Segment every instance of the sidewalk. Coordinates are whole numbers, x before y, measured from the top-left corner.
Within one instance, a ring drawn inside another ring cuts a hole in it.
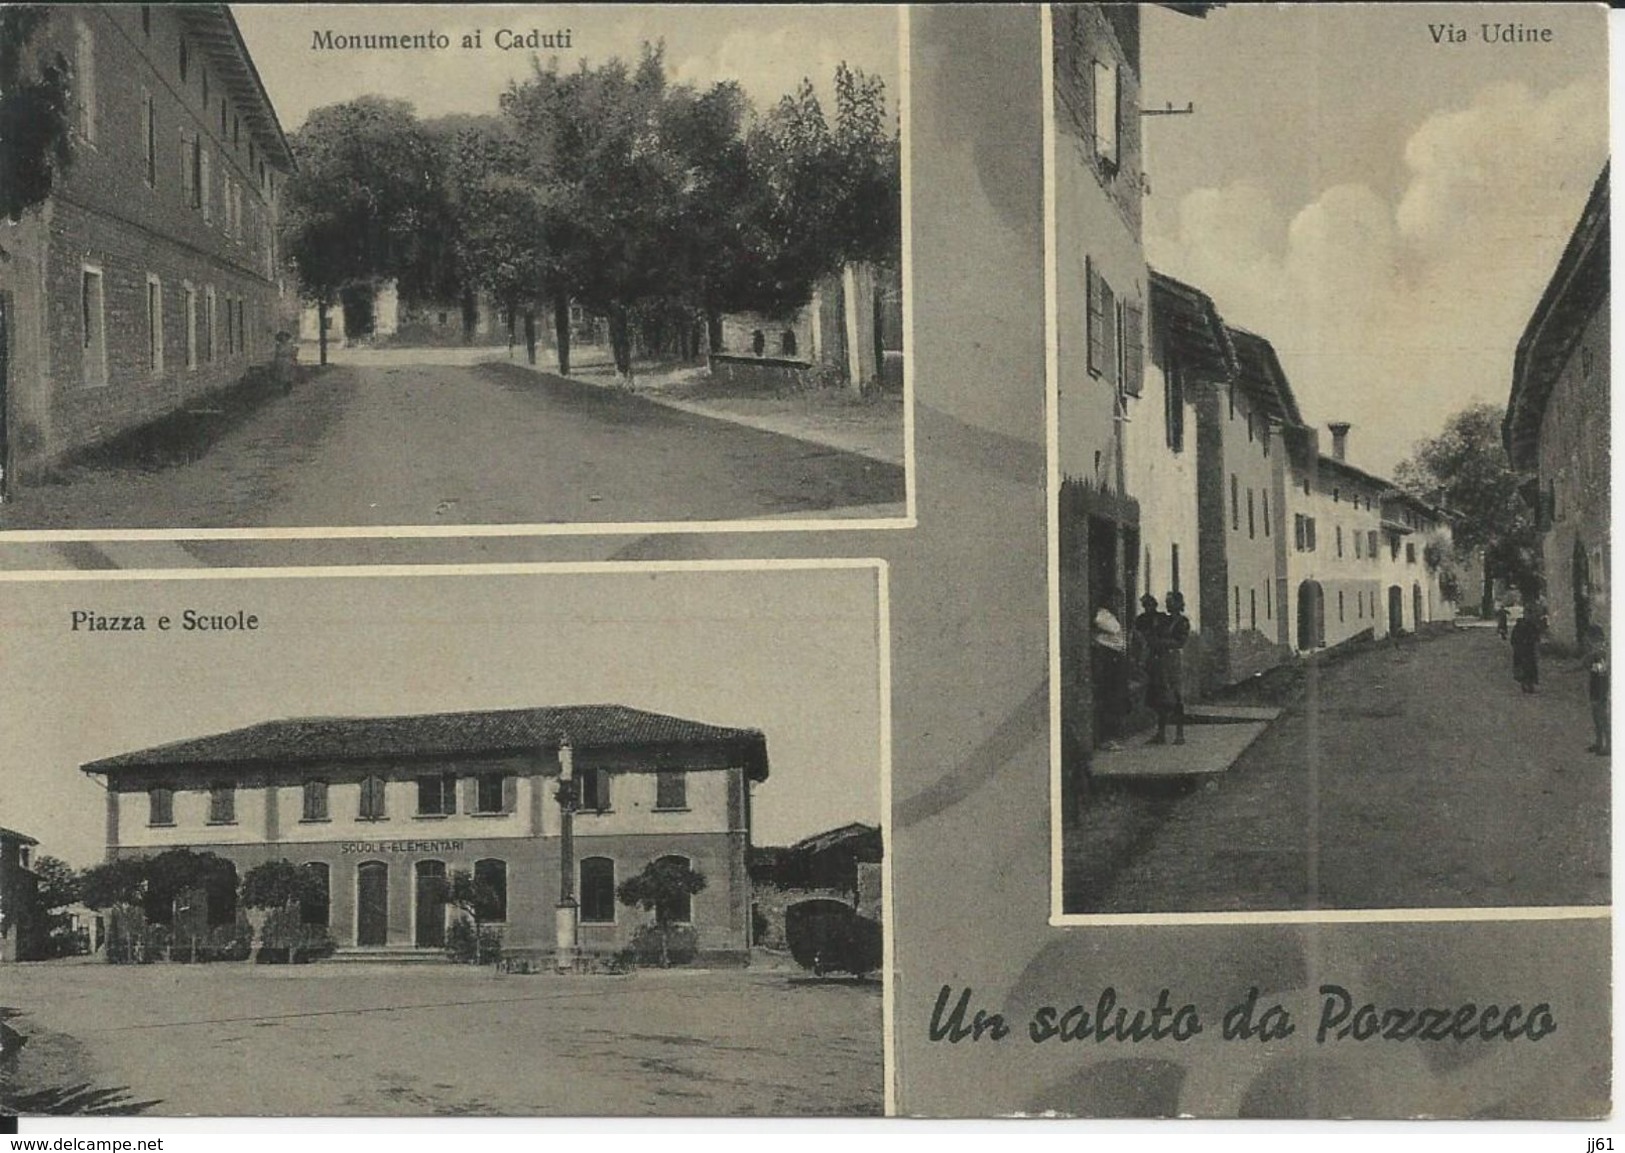
[[[1117,750],[1096,750],[1090,776],[1098,780],[1119,781],[1208,777],[1228,771],[1280,713],[1281,709],[1212,705],[1194,706],[1187,714],[1184,745],[1174,744],[1171,733],[1166,744],[1152,744],[1154,730],[1134,735]]]
[[[788,395],[768,393],[757,395],[707,394],[704,368],[687,368],[674,371],[654,371],[635,377],[631,393],[662,406],[800,440],[896,466],[905,466],[902,401],[859,401],[842,394],[826,394],[828,390]],[[574,365],[569,380],[608,389],[626,390],[607,364],[586,366]],[[539,349],[538,364],[527,365],[521,349],[512,360],[497,350],[484,350],[491,354],[482,360],[515,365],[545,375],[557,376],[556,368]]]

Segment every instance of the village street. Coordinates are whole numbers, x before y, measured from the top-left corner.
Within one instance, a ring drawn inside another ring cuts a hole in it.
[[[81,1085],[109,1092],[111,1110],[167,1116],[502,1115],[879,1115],[883,1106],[881,987],[878,982],[819,980],[781,969],[639,971],[629,976],[499,976],[491,970],[441,964],[388,968],[366,965],[259,966],[248,964],[118,966],[87,960],[79,963],[34,963],[9,970],[1,999],[9,1025],[28,1038],[10,1086],[26,1113],[48,1111],[51,1093]]]
[[[1068,830],[1066,903],[1069,913],[1127,913],[1436,907],[1607,905],[1609,898],[1609,758],[1593,755],[1585,675],[1576,659],[1544,658],[1538,693],[1525,696],[1511,679],[1509,646],[1491,628],[1471,627],[1433,638],[1378,645],[1316,670],[1299,697],[1229,770],[1205,783],[1154,792],[1143,786],[1105,790],[1091,798],[1081,828]],[[1191,728],[1190,741],[1203,740],[1203,727]]]
[[[404,350],[333,365],[308,377],[289,396],[270,399],[189,460],[156,468],[117,463],[73,470],[66,483],[24,487],[0,513],[0,529],[59,529],[281,527],[714,521],[774,517],[903,515],[904,471],[895,464],[665,406],[620,391],[505,364],[472,364],[465,350]]]

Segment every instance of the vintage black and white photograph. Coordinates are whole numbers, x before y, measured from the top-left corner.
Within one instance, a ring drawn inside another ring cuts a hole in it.
[[[874,562],[842,566],[614,566],[506,573],[229,574],[224,576],[4,581],[0,634],[7,667],[32,669],[28,686],[0,703],[0,819],[5,1113],[29,1115],[879,1115],[884,1107],[884,591]]]
[[[7,138],[0,271],[0,528],[58,538],[89,533],[376,535],[694,526],[894,526],[908,523],[901,11],[895,7],[434,6],[430,5],[8,5],[0,115],[31,128]]]
[[[1539,909],[1603,917],[1610,902],[1608,77],[1603,9],[1595,7],[1096,5],[1054,7],[1049,191],[1057,728],[1055,913],[1062,919],[1247,913],[1308,919],[1396,910]]]

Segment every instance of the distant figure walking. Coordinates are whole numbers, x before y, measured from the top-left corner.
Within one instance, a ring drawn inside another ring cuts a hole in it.
[[[1610,739],[1609,658],[1605,634],[1601,626],[1593,624],[1587,629],[1586,662],[1588,673],[1588,692],[1594,728],[1594,743],[1588,750],[1602,756],[1610,753]]]
[[[1505,604],[1499,606],[1496,616],[1498,635],[1500,639],[1504,640],[1508,639],[1509,631],[1509,611]]]
[[[1526,611],[1512,628],[1510,636],[1514,677],[1524,693],[1534,693],[1538,682],[1538,644],[1540,631],[1535,614]]]
[[[1131,662],[1140,682],[1144,686],[1146,707],[1155,711],[1157,704],[1153,698],[1154,688],[1152,683],[1151,668],[1153,661],[1153,642],[1164,618],[1158,607],[1158,601],[1154,596],[1147,594],[1139,598],[1142,610],[1133,623],[1130,652]]]
[[[1190,636],[1191,625],[1184,613],[1184,597],[1176,591],[1167,594],[1166,605],[1152,642],[1148,700],[1154,699],[1158,722],[1157,732],[1149,744],[1167,744],[1166,728],[1171,717],[1175,725],[1174,745],[1184,745],[1183,649]]]
[[[284,330],[276,332],[273,356],[273,372],[276,380],[285,395],[291,393],[297,371],[297,351],[290,333]]]
[[[1113,587],[1103,591],[1091,624],[1091,657],[1093,688],[1095,697],[1098,747],[1110,750],[1121,747],[1115,740],[1121,733],[1124,718],[1129,710],[1129,697],[1126,640],[1122,626],[1114,610],[1120,596]]]

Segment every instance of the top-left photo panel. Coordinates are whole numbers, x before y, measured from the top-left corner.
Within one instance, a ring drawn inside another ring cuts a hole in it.
[[[911,527],[914,522],[905,9],[879,6],[7,5],[0,13],[0,540],[491,535]]]

